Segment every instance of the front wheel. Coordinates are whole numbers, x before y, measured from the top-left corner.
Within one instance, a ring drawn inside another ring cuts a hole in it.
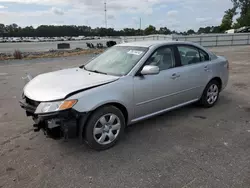
[[[93,113],[87,123],[85,129],[85,140],[88,145],[93,149],[98,150],[104,150],[114,146],[121,136],[123,135],[125,126],[125,120],[123,115],[121,111],[117,108],[113,106],[105,106],[93,112]]]
[[[209,108],[215,105],[218,100],[220,91],[219,87],[219,83],[215,80],[213,80],[209,82],[204,91],[200,101],[203,106],[207,108]]]

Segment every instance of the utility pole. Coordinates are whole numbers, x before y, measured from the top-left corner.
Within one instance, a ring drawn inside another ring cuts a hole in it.
[[[105,26],[107,30],[107,5],[106,0],[104,0],[104,4],[105,18]]]
[[[140,18],[140,31],[141,29],[141,16]]]
[[[141,16],[140,18],[140,34],[143,35],[142,33],[141,26]]]

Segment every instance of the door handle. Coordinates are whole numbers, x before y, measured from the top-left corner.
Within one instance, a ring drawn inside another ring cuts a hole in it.
[[[179,78],[181,76],[179,74],[175,73],[173,74],[172,74],[171,78],[174,79]]]
[[[204,69],[206,71],[210,71],[209,67],[207,66],[205,66]]]

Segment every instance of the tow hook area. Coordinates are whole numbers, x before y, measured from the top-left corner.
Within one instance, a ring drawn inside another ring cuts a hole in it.
[[[45,121],[42,121],[38,118],[34,118],[33,116],[33,121],[36,123],[33,124],[34,130],[35,132],[39,132],[41,129],[45,129],[46,127]]]

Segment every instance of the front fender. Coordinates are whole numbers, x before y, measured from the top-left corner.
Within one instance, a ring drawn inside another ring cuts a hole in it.
[[[128,76],[129,77],[124,77],[114,82],[94,88],[78,93],[68,98],[69,99],[77,99],[78,101],[76,105],[72,108],[80,112],[88,112],[93,111],[103,105],[111,103],[117,103],[124,106],[127,110],[128,114],[128,120],[130,120],[134,115],[134,109],[133,88],[133,81],[132,77]]]

